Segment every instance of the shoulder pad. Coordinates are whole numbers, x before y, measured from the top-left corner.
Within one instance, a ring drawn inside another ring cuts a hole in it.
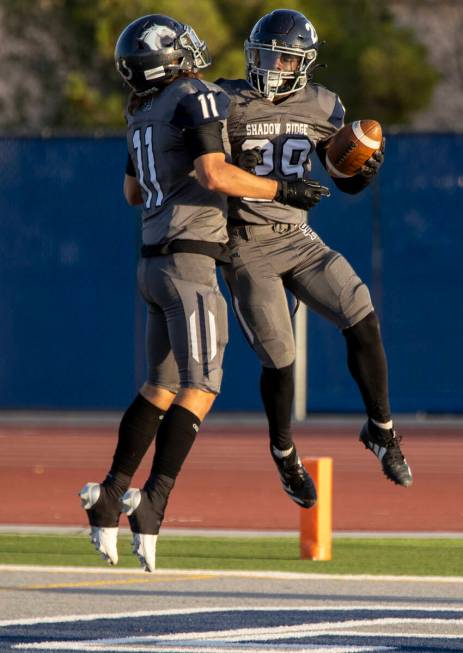
[[[248,82],[244,79],[233,79],[219,78],[213,83],[220,87],[228,92],[238,91],[247,88],[251,88]]]
[[[226,93],[216,85],[203,83],[201,80],[193,80],[199,82],[193,85],[191,92],[187,93],[181,97],[177,104],[171,123],[179,128],[194,128],[207,123],[221,121],[227,119],[230,101]]]
[[[336,129],[340,129],[344,124],[344,120],[346,111],[344,106],[338,95],[327,89],[322,85],[314,84],[313,86],[317,92],[317,97],[319,105],[325,114],[327,121],[331,123]]]
[[[338,129],[344,126],[345,115],[346,111],[344,106],[338,95],[336,97],[336,102],[331,115],[328,119],[330,123]]]

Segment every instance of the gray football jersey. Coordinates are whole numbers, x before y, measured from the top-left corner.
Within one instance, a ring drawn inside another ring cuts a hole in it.
[[[245,80],[221,80],[217,82],[227,93],[231,101],[228,118],[226,122],[227,145],[231,159],[235,160],[241,150],[259,148],[264,161],[254,169],[256,174],[279,180],[293,181],[311,177],[311,159],[318,143],[330,137],[344,124],[345,109],[338,96],[321,85],[311,84],[276,104],[258,94]],[[299,223],[307,221],[307,212],[274,201],[258,200],[247,200],[243,198],[229,198],[229,218],[256,224],[274,222]]]
[[[197,181],[193,161],[184,144],[184,129],[198,127],[209,122],[226,120],[230,100],[220,87],[197,79],[179,78],[160,92],[149,97],[133,114],[127,113],[128,130],[127,135],[128,148],[143,196],[143,244],[165,243],[175,239],[190,239],[223,243],[227,241],[226,224],[226,198],[221,194],[207,190]]]

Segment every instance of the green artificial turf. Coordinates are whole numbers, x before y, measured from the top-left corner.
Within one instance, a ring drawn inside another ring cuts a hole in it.
[[[157,568],[272,571],[347,574],[426,575],[463,576],[463,539],[357,539],[341,538],[333,540],[333,559],[329,561],[300,560],[298,539],[294,538],[233,538],[166,536],[158,539]],[[105,567],[106,563],[99,559],[86,535],[24,535],[0,534],[0,564],[27,565],[80,566]],[[130,551],[130,536],[120,536],[119,541],[120,568],[138,568],[138,562]]]

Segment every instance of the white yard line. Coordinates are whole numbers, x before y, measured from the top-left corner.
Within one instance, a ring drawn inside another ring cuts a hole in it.
[[[158,569],[154,572],[153,577],[165,575],[170,576],[176,574],[183,576],[190,576],[205,575],[213,577],[236,577],[293,580],[308,580],[312,579],[329,580],[335,580],[372,581],[383,582],[387,581],[396,582],[441,583],[463,584],[463,576],[426,576],[402,575],[343,574],[301,573],[294,572],[219,570],[197,569],[192,570],[184,569]],[[82,567],[23,565],[0,565],[0,572],[56,573],[61,574],[104,574],[117,575],[122,574],[141,575],[147,578],[147,573],[141,569],[130,569]]]
[[[249,530],[227,529],[175,528],[166,527],[162,529],[161,535],[169,537],[212,537],[235,538],[283,538],[288,537],[298,538],[300,534],[298,530]],[[463,539],[463,530],[457,531],[333,531],[333,538],[356,539]],[[15,534],[19,535],[30,534],[44,535],[65,534],[80,536],[88,534],[89,528],[81,525],[61,526],[10,524],[0,524],[0,534]],[[131,529],[122,527],[118,530],[121,535],[130,535]]]
[[[236,612],[282,612],[281,606],[248,607],[209,607],[159,610],[112,613],[106,613],[87,615],[80,614],[63,616],[30,618],[13,620],[0,620],[0,628],[15,626],[23,626],[41,624],[68,623],[75,621],[90,622],[99,620],[167,616],[213,613]],[[292,606],[287,610],[306,612],[310,611],[317,612],[337,612],[342,611],[351,612],[377,610],[382,614],[399,611],[403,612],[418,611],[422,613],[454,613],[463,614],[463,607],[422,606],[420,603],[416,603],[391,605],[363,603],[359,605],[349,603],[333,606],[327,606],[307,607],[307,605],[299,606]]]

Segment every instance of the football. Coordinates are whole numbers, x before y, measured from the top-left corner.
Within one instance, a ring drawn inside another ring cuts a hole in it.
[[[374,120],[359,120],[344,126],[335,134],[329,143],[326,153],[326,167],[329,173],[333,177],[344,178],[354,176],[372,155],[376,151],[381,148],[382,136],[382,129],[380,124]]]

